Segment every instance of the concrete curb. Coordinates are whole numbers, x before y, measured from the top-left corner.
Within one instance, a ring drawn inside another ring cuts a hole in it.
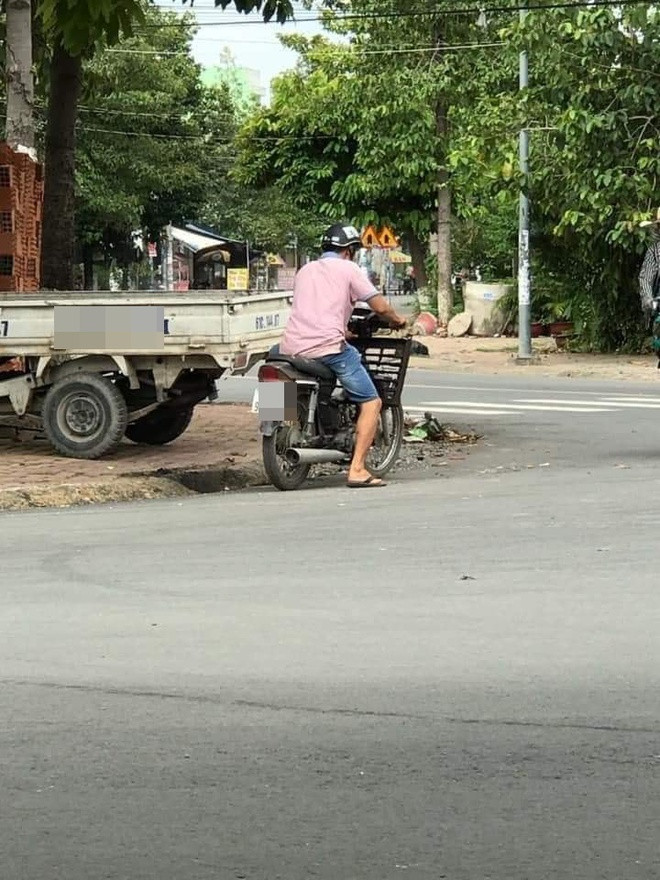
[[[237,468],[227,467],[212,467],[197,469],[177,469],[125,475],[86,483],[67,483],[56,485],[35,485],[0,489],[0,510],[21,510],[37,508],[61,508],[94,504],[183,497],[189,497],[196,494],[210,494],[268,484],[260,463]]]

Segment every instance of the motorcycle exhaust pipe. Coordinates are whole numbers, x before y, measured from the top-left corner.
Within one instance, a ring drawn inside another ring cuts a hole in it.
[[[349,460],[349,456],[347,454],[337,450],[313,449],[290,448],[285,451],[285,457],[289,464],[293,466],[304,464],[337,463],[345,462]]]

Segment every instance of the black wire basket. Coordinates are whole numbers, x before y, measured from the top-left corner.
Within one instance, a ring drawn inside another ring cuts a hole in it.
[[[385,405],[399,406],[400,403],[412,346],[412,338],[396,338],[374,337],[366,339],[354,339],[350,343],[360,351],[364,365],[370,374]]]

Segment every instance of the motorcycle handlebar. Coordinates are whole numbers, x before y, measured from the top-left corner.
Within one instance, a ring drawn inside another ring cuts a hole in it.
[[[372,311],[366,312],[362,309],[356,309],[353,314],[349,322],[349,330],[359,338],[364,338],[369,336],[382,329],[402,330],[407,329],[407,335],[412,336],[412,328],[407,325],[403,327],[394,327],[389,321]]]

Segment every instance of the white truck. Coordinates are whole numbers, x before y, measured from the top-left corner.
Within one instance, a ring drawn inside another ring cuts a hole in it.
[[[66,457],[96,459],[113,451],[125,436],[137,443],[166,444],[182,434],[189,425],[196,403],[217,397],[216,380],[227,372],[240,375],[250,370],[280,338],[289,313],[293,293],[286,291],[259,293],[217,291],[159,292],[127,292],[0,294],[0,425],[41,429],[55,450]]]

